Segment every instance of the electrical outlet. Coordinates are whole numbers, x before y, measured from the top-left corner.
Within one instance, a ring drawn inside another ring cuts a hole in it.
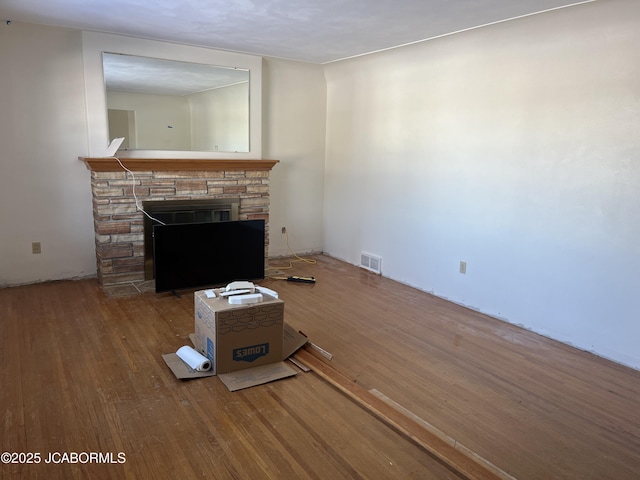
[[[39,242],[33,242],[32,245],[32,254],[41,254],[41,243]]]
[[[283,234],[286,234],[286,227],[283,226],[281,230],[282,235]]]
[[[460,261],[460,263],[459,270],[461,274],[466,274],[467,264],[465,261]]]

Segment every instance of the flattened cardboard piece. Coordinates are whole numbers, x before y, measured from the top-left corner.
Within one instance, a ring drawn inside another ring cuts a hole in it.
[[[231,392],[267,383],[296,375],[298,373],[283,362],[279,362],[270,364],[228,373],[222,374],[218,374],[218,376]]]
[[[162,357],[165,362],[169,367],[178,379],[184,379],[208,377],[215,375],[213,371],[197,371],[192,369],[175,353],[171,353],[169,354],[163,354]]]
[[[308,340],[306,336],[294,330],[290,325],[285,322],[284,327],[284,331],[283,356],[283,360],[287,359],[291,356],[298,350],[307,343]]]

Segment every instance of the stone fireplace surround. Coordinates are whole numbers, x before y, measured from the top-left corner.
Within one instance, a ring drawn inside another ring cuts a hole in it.
[[[121,158],[122,164],[135,175],[135,179],[123,169],[115,158],[99,158],[79,157],[91,171],[91,179],[98,281],[104,288],[144,281],[144,227],[143,214],[136,206],[136,195],[140,208],[143,201],[220,199],[225,198],[240,198],[238,220],[264,219],[266,224],[265,253],[266,258],[269,241],[269,173],[278,160],[165,159]]]

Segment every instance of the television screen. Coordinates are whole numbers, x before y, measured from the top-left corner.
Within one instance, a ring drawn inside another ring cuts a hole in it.
[[[235,280],[256,280],[264,278],[265,247],[265,220],[245,220],[224,222],[154,225],[153,230],[154,262],[155,285],[156,292],[161,292],[200,287],[225,285]]]

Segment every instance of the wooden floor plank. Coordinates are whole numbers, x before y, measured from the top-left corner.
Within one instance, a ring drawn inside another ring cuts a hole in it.
[[[1,408],[15,417],[22,410],[28,413],[22,426],[7,421],[3,425],[3,447],[11,451],[38,451],[42,454],[72,452],[122,452],[127,456],[125,464],[0,465],[2,476],[15,474],[16,478],[334,478],[455,478],[447,470],[351,403],[322,382],[307,375],[231,394],[216,377],[194,381],[177,381],[160,357],[184,344],[193,329],[193,296],[143,295],[132,298],[106,298],[94,281],[62,282],[0,290],[2,321],[2,352],[8,369],[23,371],[24,397],[16,383],[4,383]],[[24,301],[37,294],[41,300],[33,302]]]
[[[320,268],[304,264],[296,264],[297,274],[316,276],[315,286],[274,281],[266,285],[279,291],[286,304],[291,323],[333,354],[332,363],[365,388],[375,388],[512,475],[521,478],[635,478],[640,468],[640,372],[633,370],[468,309],[323,256]],[[330,300],[319,309],[316,301],[321,298]]]
[[[0,330],[2,451],[125,453],[126,463],[0,465],[0,478],[141,478],[307,478],[311,479],[370,478],[461,478],[311,372],[232,394],[216,377],[191,381],[177,381],[160,356],[188,343],[193,329],[193,294],[142,294],[129,297],[108,297],[92,278],[0,289]],[[640,373],[370,273],[329,257],[316,255],[317,264],[295,263],[291,274],[316,276],[316,285],[266,279],[262,284],[279,292],[285,302],[285,320],[334,356],[330,363],[362,390],[374,389],[516,478],[633,479],[640,470]]]
[[[322,378],[353,400],[367,411],[404,435],[464,478],[482,480],[497,480],[501,478],[493,471],[488,469],[483,462],[477,462],[477,456],[460,451],[452,444],[403,413],[392,407],[377,396],[359,386],[323,360],[311,353],[312,348],[306,347],[296,353],[295,357],[307,365]]]

